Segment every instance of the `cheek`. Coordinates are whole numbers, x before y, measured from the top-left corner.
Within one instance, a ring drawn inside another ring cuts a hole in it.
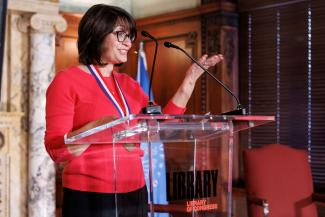
[[[105,55],[110,54],[114,47],[115,49],[116,45],[117,44],[115,44],[113,39],[109,37],[107,37],[104,42],[102,48],[102,54]]]
[[[102,56],[107,57],[113,57],[116,52],[114,47],[106,45],[103,49]]]

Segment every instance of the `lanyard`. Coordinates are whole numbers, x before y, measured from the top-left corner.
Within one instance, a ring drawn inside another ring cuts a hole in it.
[[[123,105],[120,105],[117,100],[111,92],[104,81],[104,80],[100,72],[96,68],[94,65],[87,65],[88,68],[91,73],[95,78],[98,84],[104,93],[113,104],[117,110],[121,118],[129,115],[130,113],[130,109],[124,96],[117,81],[113,75],[113,73],[112,72],[113,80],[118,90],[118,93],[120,97],[123,104]],[[124,106],[125,110],[125,113],[122,107],[123,106]]]

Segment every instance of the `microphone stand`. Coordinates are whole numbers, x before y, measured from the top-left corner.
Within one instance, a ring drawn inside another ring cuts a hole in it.
[[[144,30],[140,33],[145,37],[147,37],[155,41],[155,50],[152,68],[151,73],[151,75],[148,93],[149,99],[148,105],[146,107],[142,108],[142,113],[145,114],[162,114],[161,110],[161,106],[157,105],[153,105],[155,104],[151,101],[151,91],[154,73],[157,51],[158,47],[158,43],[157,39]],[[151,147],[152,145],[150,141],[148,147],[149,168],[149,179],[150,184],[149,188],[150,202],[150,217],[154,217],[154,210],[153,203],[154,205],[153,196],[152,175],[152,159],[151,152],[152,154]]]
[[[156,60],[157,51],[158,47],[158,43],[157,40],[153,40],[155,41],[155,49],[153,63],[151,72],[151,76],[149,86],[149,90],[150,90],[148,94],[149,96],[149,105],[151,105],[152,107],[153,103],[151,100],[151,96],[152,98],[151,94],[153,93],[151,93],[153,78],[154,71]]]
[[[141,34],[145,37],[147,37],[155,41],[155,50],[154,54],[153,63],[152,67],[150,80],[148,93],[149,99],[148,106],[142,108],[142,113],[145,114],[162,114],[161,106],[157,105],[154,105],[153,101],[151,99],[152,86],[154,74],[154,70],[156,61],[156,57],[158,48],[158,42],[156,38],[151,35],[147,32],[146,31],[142,31]]]
[[[221,114],[223,115],[246,115],[246,109],[242,107],[242,106],[239,100],[231,90],[224,84],[212,74],[206,69],[196,60],[183,49],[169,42],[165,42],[164,45],[165,47],[170,48],[174,48],[180,50],[196,64],[202,69],[211,77],[221,85],[232,97],[234,97],[237,103],[237,107],[236,110],[234,110],[227,112]]]

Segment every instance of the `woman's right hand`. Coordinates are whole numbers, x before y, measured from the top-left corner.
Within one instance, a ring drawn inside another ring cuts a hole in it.
[[[105,116],[97,120],[93,121],[90,122],[78,129],[68,133],[67,136],[67,138],[73,137],[74,136],[91,129],[102,125],[117,119],[117,117],[115,116]],[[82,154],[90,145],[91,144],[67,144],[67,147],[70,153],[76,156],[78,156]]]

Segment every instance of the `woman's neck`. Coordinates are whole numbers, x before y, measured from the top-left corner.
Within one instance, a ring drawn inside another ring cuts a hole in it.
[[[101,74],[105,77],[109,77],[112,73],[114,65],[112,64],[108,64],[104,66],[97,66],[97,67],[100,71]]]
[[[103,77],[109,77],[112,73],[114,66],[113,64],[107,64],[109,65],[101,66],[96,65]],[[87,67],[86,65],[79,65],[78,67],[82,70],[89,74],[91,74],[91,73]]]

